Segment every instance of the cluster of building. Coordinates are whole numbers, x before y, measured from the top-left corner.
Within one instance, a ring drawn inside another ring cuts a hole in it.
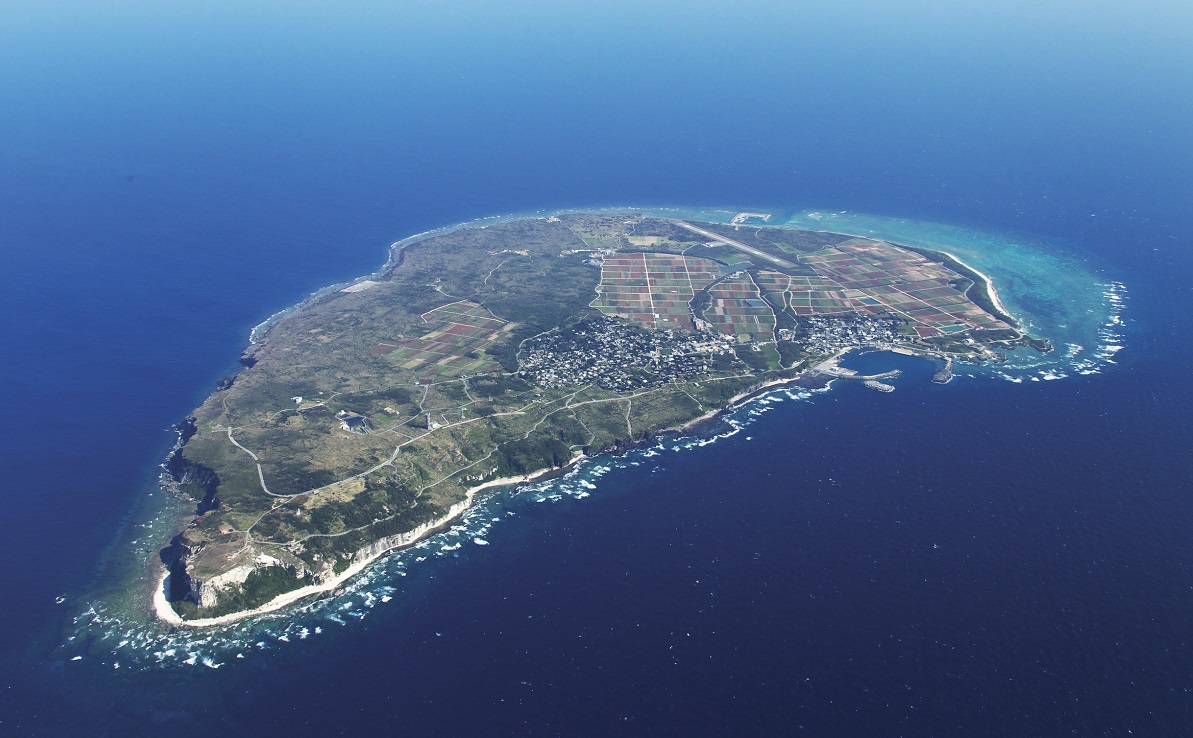
[[[712,331],[692,332],[665,330],[647,330],[607,316],[587,318],[573,327],[549,332],[525,341],[519,356],[519,375],[546,388],[591,384],[613,391],[627,391],[692,380],[710,372],[717,355],[733,355],[733,338]]]
[[[887,317],[859,314],[846,316],[801,316],[799,328],[793,329],[778,329],[778,339],[795,342],[811,354],[831,354],[841,349],[870,345],[894,345],[908,342],[910,338],[899,333],[900,321]]]

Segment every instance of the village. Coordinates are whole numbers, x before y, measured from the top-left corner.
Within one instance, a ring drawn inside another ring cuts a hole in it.
[[[912,339],[899,331],[900,321],[891,317],[862,314],[843,316],[801,316],[799,329],[782,328],[777,331],[779,341],[788,341],[798,344],[803,351],[812,354],[831,354],[843,349],[867,346],[881,347],[909,343]]]
[[[737,361],[737,350],[761,350],[761,344],[754,342],[741,343],[719,331],[706,328],[695,332],[645,329],[616,318],[599,316],[587,318],[573,327],[542,334],[526,341],[519,354],[519,376],[548,389],[589,384],[613,391],[625,392],[691,381],[713,372],[730,369]],[[845,349],[865,347],[892,347],[913,341],[899,330],[900,321],[886,316],[855,315],[851,316],[802,316],[798,329],[784,328],[777,331],[777,340],[796,345],[801,352],[812,356],[833,354]]]
[[[713,331],[699,332],[644,329],[614,318],[597,316],[583,320],[573,327],[549,332],[525,341],[519,356],[519,375],[546,388],[590,384],[612,391],[627,391],[692,380],[708,373],[717,367],[728,366],[734,361],[734,342],[731,337]]]

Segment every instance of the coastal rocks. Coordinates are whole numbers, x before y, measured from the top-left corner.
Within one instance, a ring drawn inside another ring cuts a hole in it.
[[[261,579],[263,573],[270,579],[295,580],[297,587],[314,579],[313,575],[301,561],[285,552],[273,555],[256,552],[245,546],[242,537],[225,536],[226,540],[210,540],[188,537],[196,531],[192,528],[173,538],[170,546],[161,551],[161,558],[168,571],[166,598],[169,603],[191,602],[201,610],[211,611],[227,596],[231,596],[234,601],[259,588],[260,582],[252,583],[251,578]],[[283,584],[279,588],[283,590],[295,588]],[[277,587],[277,581],[271,581],[270,586]]]
[[[951,381],[954,377],[952,370],[953,360],[950,358],[946,358],[946,362],[944,366],[934,373],[932,380],[934,383],[945,384]]]
[[[173,426],[173,430],[179,435],[175,449],[175,453],[179,449],[198,432],[195,416],[188,416],[187,418]]]
[[[352,558],[352,565],[359,565],[373,560],[393,549],[411,545],[431,532],[443,526],[464,512],[472,502],[468,499],[452,505],[443,516],[429,521],[406,532],[382,538],[356,551]]]
[[[170,540],[170,545],[162,549],[159,553],[159,557],[169,573],[166,582],[166,599],[171,602],[198,598],[187,570],[187,560],[192,555],[192,551],[185,543],[181,533]]]
[[[196,581],[192,588],[195,602],[202,608],[211,608],[219,603],[219,593],[232,587],[241,588],[252,573],[260,569],[272,566],[285,566],[284,562],[276,558],[262,554],[257,554],[252,560],[235,566],[220,574],[203,581]]]
[[[202,608],[211,608],[218,604],[218,596],[216,593],[216,589],[207,582],[201,581],[195,581],[192,585],[191,598]]]
[[[175,492],[196,501],[196,515],[202,515],[211,510],[218,508],[220,503],[217,493],[221,480],[214,470],[204,465],[193,462],[186,458],[184,451],[180,448],[174,451],[165,465]],[[194,435],[193,418],[187,420],[191,423],[190,433],[186,438]],[[186,432],[180,430],[180,441]]]
[[[216,569],[210,560],[215,549],[224,543],[205,544],[188,541],[185,534],[176,537],[170,548],[163,550],[162,558],[170,572],[167,582],[166,599],[172,603],[183,601],[191,603],[192,618],[197,616],[196,625],[204,624],[203,618],[226,616],[230,613],[245,612],[263,606],[269,610],[269,602],[288,601],[284,595],[298,590],[299,595],[308,590],[312,593],[329,590],[361,570],[369,563],[394,549],[411,545],[442,528],[466,511],[472,500],[471,496],[447,508],[443,515],[403,533],[382,538],[356,551],[351,558],[347,570],[337,574],[328,562],[320,562],[313,571],[301,561],[281,550],[277,556],[253,552],[246,548],[226,558]],[[196,576],[195,571],[212,571],[210,576]]]

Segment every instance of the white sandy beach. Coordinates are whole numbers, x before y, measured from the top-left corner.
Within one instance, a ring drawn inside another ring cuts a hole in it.
[[[1005,315],[1012,316],[1012,314],[1005,306],[1002,302],[991,278],[981,271],[975,268],[952,253],[941,250],[939,253],[945,254],[976,274],[984,280],[987,290],[995,307]]]

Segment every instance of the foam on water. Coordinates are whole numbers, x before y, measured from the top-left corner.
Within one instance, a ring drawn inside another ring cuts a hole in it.
[[[219,669],[232,660],[250,660],[254,654],[296,645],[321,635],[327,623],[342,626],[365,619],[372,609],[401,599],[401,592],[396,583],[413,567],[430,565],[437,557],[460,556],[465,542],[472,542],[471,551],[501,542],[490,539],[496,525],[516,515],[518,505],[582,501],[600,490],[602,478],[614,471],[643,465],[645,460],[692,451],[739,434],[777,402],[812,399],[814,392],[780,387],[748,400],[725,414],[715,433],[664,437],[652,446],[635,449],[617,456],[606,455],[584,458],[560,477],[526,485],[504,492],[494,491],[471,507],[456,524],[444,531],[383,558],[328,597],[228,624],[199,630],[174,629],[143,618],[119,614],[119,608],[101,600],[93,603],[73,619],[75,628],[58,649],[63,660],[70,663],[89,661],[136,669],[185,668],[191,667]]]
[[[841,212],[804,212],[789,218],[778,225],[835,231],[951,253],[991,278],[1001,300],[1030,334],[1050,339],[1056,348],[1051,353],[1041,354],[1025,347],[1009,352],[1007,361],[997,365],[956,367],[957,376],[981,376],[1015,382],[1056,380],[1076,375],[1097,374],[1114,363],[1114,355],[1125,347],[1123,313],[1127,304],[1127,288],[1123,283],[1106,277],[1090,257],[1057,244],[1017,234],[994,233],[938,223]]]
[[[504,491],[492,490],[445,531],[383,558],[331,595],[275,612],[204,630],[173,629],[149,619],[145,610],[146,590],[158,575],[157,545],[169,539],[190,513],[168,495],[149,492],[150,512],[126,545],[136,563],[139,585],[94,597],[73,620],[73,627],[58,649],[64,664],[98,663],[106,668],[221,668],[231,659],[239,660],[320,636],[328,624],[343,626],[363,620],[373,609],[402,598],[397,583],[416,567],[431,566],[437,558],[483,555],[482,549],[502,543],[494,527],[518,513],[520,506],[584,500],[600,490],[602,478],[614,471],[650,464],[664,454],[686,453],[736,435],[782,402],[807,400],[830,389],[811,390],[776,387],[726,412],[714,429],[701,435],[665,436],[654,445],[615,456],[605,455],[582,459],[562,476]],[[1058,348],[1046,356],[1027,349],[1015,350],[998,366],[955,366],[955,376],[995,378],[1015,383],[1050,381],[1102,372],[1125,346],[1123,312],[1128,301],[1125,285],[1101,278],[1076,256],[1029,240],[935,224],[845,213],[802,213],[780,224],[853,233],[953,253],[993,278],[1002,300],[1031,333],[1050,338]],[[646,209],[647,214],[726,222],[739,210]],[[269,320],[253,333],[267,329]],[[603,208],[622,211],[642,208]]]

